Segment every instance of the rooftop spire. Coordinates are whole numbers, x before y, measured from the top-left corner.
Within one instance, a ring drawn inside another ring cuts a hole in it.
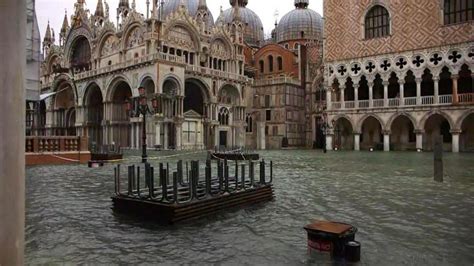
[[[198,10],[199,9],[207,9],[207,4],[206,0],[199,0]]]
[[[294,4],[297,9],[302,9],[307,8],[309,4],[309,0],[295,0],[295,4]]]
[[[241,7],[246,7],[248,3],[248,0],[230,0],[230,2],[231,6],[235,6],[236,4]]]
[[[241,20],[240,13],[240,7],[242,7],[241,3],[243,2],[241,1],[230,1],[234,3],[233,5],[234,9],[233,16],[233,21],[239,21]]]
[[[50,23],[48,19],[48,23],[44,39],[44,42],[47,43],[52,41],[52,36],[51,32]]]
[[[66,33],[69,28],[69,24],[67,15],[67,11],[65,8],[65,13],[62,26],[60,34],[63,35]]]
[[[96,9],[95,14],[96,17],[105,17],[104,8],[102,0],[98,0]]]
[[[119,8],[128,8],[130,7],[129,2],[128,0],[120,0],[119,4]]]

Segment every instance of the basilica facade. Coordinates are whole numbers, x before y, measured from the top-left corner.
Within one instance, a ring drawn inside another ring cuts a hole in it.
[[[294,30],[296,34],[285,36],[277,36],[278,41],[266,40],[260,18],[251,10],[247,8],[247,0],[231,0],[229,9],[223,10],[215,22],[204,0],[175,0],[147,3],[147,11],[143,15],[136,10],[135,2],[120,1],[116,21],[110,19],[108,3],[99,0],[93,14],[86,8],[84,0],[78,0],[74,8],[74,14],[69,18],[66,13],[57,41],[55,31],[48,25],[43,43],[44,61],[41,69],[43,101],[40,108],[45,121],[43,134],[56,136],[73,135],[86,136],[93,145],[117,145],[124,148],[137,148],[141,147],[142,117],[132,117],[124,106],[138,97],[138,87],[145,87],[147,99],[158,101],[159,107],[151,114],[146,125],[147,146],[168,149],[208,149],[218,146],[264,148],[278,148],[282,146],[304,146],[306,142],[304,115],[306,90],[310,87],[311,80],[306,70],[309,64],[300,53],[301,47],[311,43],[316,43],[311,50],[320,49],[322,26],[321,17],[312,10],[311,15],[318,17],[317,25],[303,24]],[[307,1],[296,1],[295,6],[298,10],[307,9]],[[307,31],[307,36],[299,32]]]
[[[200,150],[218,147],[242,147],[268,149],[314,147],[318,148],[404,150],[431,149],[436,136],[443,135],[446,148],[456,151],[474,149],[473,115],[474,89],[472,73],[473,63],[473,8],[466,0],[466,5],[457,5],[448,0],[400,1],[381,0],[359,1],[354,5],[341,0],[324,0],[325,20],[311,8],[309,0],[294,0],[294,9],[277,21],[270,37],[266,36],[259,16],[247,7],[248,0],[230,0],[230,6],[215,19],[204,0],[187,0],[147,1],[147,11],[143,14],[136,10],[135,1],[121,0],[117,9],[117,18],[110,18],[108,3],[99,0],[93,13],[87,9],[84,0],[78,0],[70,17],[66,14],[57,39],[54,30],[48,25],[43,44],[44,59],[41,70],[42,100],[39,108],[44,122],[42,134],[55,136],[74,135],[87,137],[90,145],[115,145],[125,148],[138,149],[141,145],[142,117],[134,116],[124,107],[137,102],[140,87],[145,89],[147,99],[158,104],[146,119],[147,146],[168,149]]]

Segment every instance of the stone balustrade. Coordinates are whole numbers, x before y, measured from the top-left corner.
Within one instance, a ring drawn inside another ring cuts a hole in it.
[[[385,99],[359,100],[357,101],[331,102],[331,110],[351,109],[358,109],[381,108],[407,107],[428,106],[443,106],[457,104],[474,104],[474,93],[469,93],[465,94],[459,94],[457,103],[453,103],[453,95],[426,96],[419,97],[407,97],[402,99],[398,98],[390,98],[385,101]]]
[[[87,138],[71,136],[72,137],[57,137],[29,136],[25,138],[25,149],[26,153],[47,153],[83,151],[88,151],[88,147]]]

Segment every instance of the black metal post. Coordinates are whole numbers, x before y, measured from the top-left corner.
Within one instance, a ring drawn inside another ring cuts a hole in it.
[[[142,112],[143,116],[142,135],[142,163],[147,163],[148,156],[147,155],[147,145],[146,140],[147,142],[146,129],[146,116],[147,114],[146,109],[143,109]]]

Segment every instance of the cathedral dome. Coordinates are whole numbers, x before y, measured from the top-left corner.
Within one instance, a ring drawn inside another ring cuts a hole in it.
[[[264,32],[263,25],[260,19],[256,13],[246,7],[248,0],[239,0],[237,4],[239,5],[239,15],[244,25],[244,39],[247,44],[251,46],[261,46],[264,40]],[[216,24],[222,23],[225,24],[229,24],[233,22],[236,6],[235,0],[230,1],[232,7],[226,10],[221,12],[221,14],[217,20]]]
[[[276,31],[276,39],[278,43],[285,42],[291,40],[298,40],[302,39],[309,40],[323,40],[323,20],[320,14],[308,8],[309,0],[295,0],[295,5],[296,9],[291,11],[284,16],[283,16],[278,25]]]
[[[195,17],[197,13],[199,5],[200,0],[169,0],[164,3],[163,8],[163,18],[165,18],[177,10],[178,10],[179,6],[183,3],[191,16]],[[207,9],[209,16],[207,22],[206,22],[208,27],[210,27],[214,26],[214,19],[209,9]]]

